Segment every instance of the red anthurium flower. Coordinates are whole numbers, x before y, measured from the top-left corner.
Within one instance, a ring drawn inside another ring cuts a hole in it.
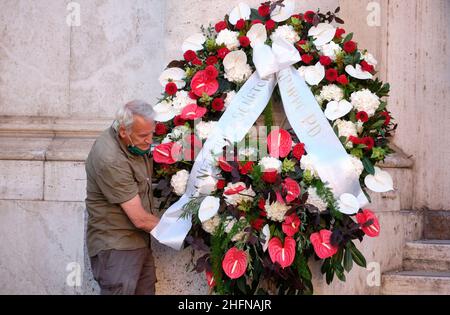
[[[235,26],[237,30],[242,30],[245,26],[245,20],[243,19],[239,19],[236,24]]]
[[[191,88],[195,95],[199,96],[199,97],[203,96],[203,92],[210,96],[214,94],[218,90],[219,86],[218,82],[215,78],[213,79],[209,78],[205,70],[201,70],[196,73],[192,79],[191,84]]]
[[[371,150],[372,150],[375,144],[374,139],[371,137],[364,137],[362,140],[362,142],[365,146],[366,144],[366,149],[370,151]]]
[[[165,92],[169,95],[175,95],[177,93],[178,89],[177,85],[175,83],[171,82],[170,82],[166,85],[165,90]]]
[[[332,63],[332,59],[330,57],[326,56],[320,56],[320,63],[324,66],[328,66]]]
[[[290,152],[292,147],[292,138],[290,134],[286,130],[282,129],[274,129],[269,135],[267,139],[269,154],[272,157],[279,158],[279,157],[283,158],[287,156]]]
[[[368,121],[369,117],[367,113],[365,111],[361,111],[356,114],[356,119],[359,120],[364,123]]]
[[[381,113],[380,114],[380,115],[385,117],[385,120],[384,125],[387,125],[385,126],[389,125],[389,124],[391,120],[391,118],[388,112],[386,111]]]
[[[371,211],[367,209],[366,209],[361,212],[359,212],[356,216],[357,222],[361,225],[361,229],[362,229],[364,233],[370,237],[376,237],[379,235],[380,231],[380,225],[378,219],[375,214]]]
[[[197,54],[192,50],[187,50],[184,54],[184,56],[183,54],[185,60],[189,62],[193,61],[196,57],[197,59]]]
[[[187,120],[193,120],[198,119],[202,117],[206,114],[207,110],[206,108],[198,106],[195,104],[190,104],[185,107],[180,115],[182,119]]]
[[[331,68],[326,71],[326,79],[330,82],[335,82],[338,77],[338,73],[336,69],[332,68]]]
[[[216,284],[214,277],[212,273],[213,272],[206,271],[205,274],[206,272],[206,277],[208,285],[211,288],[213,288]]]
[[[269,169],[264,172],[263,173],[262,178],[266,183],[273,184],[275,183],[277,179],[278,173],[276,169]]]
[[[247,188],[243,185],[240,185],[234,188],[230,188],[226,190],[225,189],[224,195],[233,195],[237,194],[246,189]]]
[[[343,75],[337,76],[339,77],[335,80],[339,83],[343,85],[347,85],[349,82],[347,76],[345,74],[341,74]]]
[[[265,26],[267,31],[273,30],[274,29],[276,25],[275,21],[274,21],[270,19],[271,20],[266,21],[266,22]]]
[[[254,164],[254,162],[250,161],[247,162],[242,165],[239,165],[239,170],[242,175],[246,175],[251,172],[252,172]]]
[[[353,41],[349,41],[345,43],[343,47],[344,51],[350,54],[351,53],[355,52],[355,51],[357,48],[357,44]]]
[[[229,52],[230,52],[228,48],[224,47],[219,49],[218,48],[217,54],[218,52],[218,57],[222,59],[224,59]]]
[[[222,267],[225,273],[229,278],[234,279],[240,278],[245,272],[247,268],[247,255],[245,251],[238,250],[235,246],[226,253],[224,258],[222,262]]]
[[[215,29],[217,33],[218,33],[223,30],[227,28],[227,25],[225,21],[221,21],[217,23],[216,22]]]
[[[212,65],[210,65],[206,67],[205,72],[208,79],[213,80],[217,78],[219,73],[217,69]]]
[[[286,201],[289,203],[295,200],[299,196],[301,191],[300,188],[299,184],[294,180],[290,178],[286,178],[283,184],[283,188],[287,193],[286,197]]]
[[[282,225],[282,229],[285,234],[290,237],[293,237],[299,230],[301,222],[298,216],[294,213],[289,216],[286,216],[285,219],[284,223]]]
[[[174,142],[169,142],[171,143],[167,143],[156,146],[153,152],[153,158],[155,162],[162,164],[173,164],[177,162],[180,155],[182,149],[180,145]]]
[[[303,143],[299,143],[295,145],[293,149],[293,156],[298,160],[300,160],[304,154],[305,152],[305,145]]]
[[[310,235],[310,240],[313,245],[315,252],[319,258],[324,259],[328,258],[332,256],[337,253],[338,249],[338,248],[332,245],[331,244],[330,240],[332,233],[331,231],[323,229],[319,232],[314,233]]]
[[[270,257],[273,263],[279,263],[283,269],[287,267],[291,266],[294,260],[296,251],[296,243],[293,238],[289,236],[285,238],[284,247],[280,239],[276,237],[272,238],[269,242],[268,248]]]
[[[224,171],[227,172],[231,172],[232,170],[232,166],[228,163],[224,157],[220,157],[218,160],[219,167]]]
[[[362,61],[360,64],[363,71],[366,71],[371,73],[375,71],[374,66],[371,65],[366,62],[367,61]]]

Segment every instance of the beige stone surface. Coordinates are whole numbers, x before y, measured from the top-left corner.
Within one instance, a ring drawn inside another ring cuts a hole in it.
[[[86,179],[85,164],[82,162],[45,162],[45,175],[44,196],[44,200],[49,201],[84,201],[86,197]]]
[[[39,161],[18,161],[0,160],[0,199],[15,199],[38,200],[43,200],[43,189],[44,167],[43,162]]]

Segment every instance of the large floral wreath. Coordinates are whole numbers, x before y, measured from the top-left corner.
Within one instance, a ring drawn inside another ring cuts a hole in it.
[[[344,29],[333,26],[333,22],[344,24],[336,15],[339,11],[324,13],[309,11],[295,15],[294,1],[263,2],[257,10],[242,3],[216,24],[202,29],[202,33],[192,35],[183,44],[184,60],[172,61],[159,79],[165,90],[161,100],[155,107],[158,114],[153,155],[155,163],[154,176],[158,183],[155,195],[162,200],[161,208],[165,208],[185,193],[189,175],[199,150],[239,90],[256,70],[253,60],[253,43],[262,42],[270,47],[277,37],[296,47],[302,59],[293,65],[310,88],[337,136],[348,153],[365,194],[370,199],[366,191],[384,192],[393,189],[391,176],[375,166],[393,151],[388,146],[388,139],[396,128],[382,98],[388,95],[389,86],[374,78],[377,60],[365,50],[361,50]],[[321,180],[305,148],[292,129],[272,128],[272,101],[264,111],[264,123],[268,127],[267,141],[259,141],[238,150],[235,143],[228,143],[223,149],[224,155],[216,156],[217,173],[205,175],[197,186],[197,192],[184,207],[183,218],[192,218],[192,227],[186,240],[193,249],[201,252],[194,268],[197,272],[205,272],[209,286],[216,292],[222,294],[249,294],[264,293],[287,294],[307,294],[313,292],[312,277],[308,262],[311,257],[323,260],[321,271],[325,274],[327,283],[331,283],[335,275],[345,282],[345,271],[349,272],[354,262],[363,267],[366,263],[364,258],[352,240],[363,241],[363,236],[376,237],[380,232],[379,220],[370,209],[361,209],[353,196],[336,197],[328,185]],[[268,155],[257,154],[262,145],[268,147]],[[275,90],[272,100],[279,102],[279,91]]]

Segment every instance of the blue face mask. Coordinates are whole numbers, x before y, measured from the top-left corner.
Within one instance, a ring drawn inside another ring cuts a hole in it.
[[[147,150],[143,150],[135,146],[132,141],[130,137],[127,135],[131,143],[132,144],[127,146],[128,151],[134,155],[139,156],[144,156],[149,154],[150,152],[150,148]]]

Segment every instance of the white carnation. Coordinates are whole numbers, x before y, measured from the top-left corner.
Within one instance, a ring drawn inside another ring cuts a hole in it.
[[[203,141],[203,139],[207,139],[215,127],[217,123],[216,121],[210,121],[208,122],[204,121],[199,122],[201,123],[196,124],[195,128],[197,136],[198,135]]]
[[[318,173],[313,164],[310,155],[303,155],[300,161],[300,165],[301,169],[305,171],[309,171],[312,176],[317,177],[318,177]]]
[[[180,126],[178,126],[173,129],[171,133],[168,134],[169,138],[173,140],[171,141],[177,141],[184,138],[187,135],[191,132],[190,128],[184,125]]]
[[[352,122],[350,121],[342,120],[339,119],[335,121],[335,126],[337,126],[338,130],[339,137],[343,137],[347,138],[351,136],[353,136],[357,137],[357,129],[356,125]]]
[[[327,209],[327,204],[317,193],[317,192],[316,188],[312,187],[311,187],[307,189],[308,196],[308,200],[307,198],[306,204],[309,204],[314,206],[318,208],[321,213]]]
[[[275,158],[271,157],[265,157],[260,160],[259,164],[261,167],[263,172],[267,170],[275,169],[279,173],[281,173],[282,167],[282,162],[279,160]]]
[[[299,41],[300,39],[299,35],[291,25],[282,25],[284,26],[280,26],[272,33],[271,38],[273,42],[277,38],[275,37],[280,37],[284,39],[290,43],[293,44]]]
[[[183,90],[182,91],[178,91],[172,101],[172,105],[177,111],[177,115],[181,114],[182,111],[187,105],[192,104],[197,102],[193,100],[189,97],[189,96],[188,92]]]
[[[265,209],[265,210],[267,214],[267,218],[273,221],[283,222],[285,217],[286,212],[290,209],[290,207],[277,201],[269,205],[269,202],[266,202]]]
[[[244,202],[249,201],[253,201],[253,197],[257,195],[256,194],[253,190],[251,186],[247,189],[244,189],[244,190],[236,194],[232,195],[224,195],[226,203],[230,205],[236,206],[241,203]],[[238,182],[234,184],[230,183],[226,186],[224,190],[226,191],[229,189],[233,189],[242,186],[246,187],[245,183],[241,182]]]
[[[334,61],[336,60],[336,57],[342,50],[340,46],[332,41],[331,42],[320,47],[319,48],[323,55],[329,57]]]
[[[234,90],[232,91],[227,92],[227,94],[224,104],[225,102],[224,106],[227,107],[228,107],[231,102],[236,95],[236,93]]]
[[[369,90],[367,89],[363,89],[363,90],[356,92],[352,93],[351,98],[351,102],[354,108],[358,111],[362,111],[366,112],[369,116],[369,117],[373,116],[380,105],[380,100],[378,96],[374,94]]]
[[[171,185],[174,189],[174,191],[178,196],[182,196],[184,194],[189,176],[189,172],[185,170],[181,170],[176,173],[176,174],[172,176],[171,181]]]
[[[220,32],[219,33],[216,39],[216,42],[219,46],[223,44],[230,50],[234,50],[238,48],[240,45],[239,38],[238,40],[239,33],[237,32],[231,31],[227,29],[225,29]]]
[[[231,241],[233,242],[242,241],[247,233],[244,231],[247,226],[248,228],[248,224],[247,220],[243,217],[242,216],[239,220],[239,221],[242,225],[243,226],[240,231],[239,231],[232,237]],[[229,234],[234,226],[237,222],[238,221],[234,218],[228,217],[226,222],[225,231],[228,235]]]
[[[219,226],[221,222],[220,216],[216,215],[215,216],[208,220],[202,223],[202,227],[207,233],[212,234],[214,233]]]
[[[353,166],[353,169],[355,173],[359,177],[362,173],[364,169],[364,168],[363,164],[359,158],[350,155],[350,159]]]
[[[252,72],[250,65],[246,63],[246,64],[241,65],[238,67],[234,67],[229,69],[225,69],[225,72],[224,76],[228,81],[236,83],[242,83],[246,81],[251,76]]]
[[[341,101],[344,97],[344,93],[342,89],[338,86],[334,84],[330,84],[323,87],[320,94],[321,98],[328,101]]]

